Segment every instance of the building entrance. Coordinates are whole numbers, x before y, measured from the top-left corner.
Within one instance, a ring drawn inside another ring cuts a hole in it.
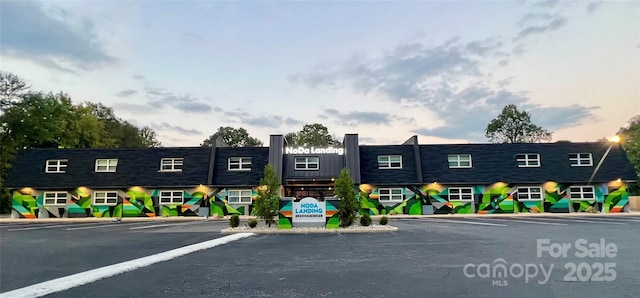
[[[285,196],[290,197],[294,197],[297,201],[305,197],[312,197],[318,199],[319,201],[323,201],[327,198],[330,198],[334,196],[334,191],[333,184],[329,185],[323,186],[312,185],[314,186],[285,186]]]

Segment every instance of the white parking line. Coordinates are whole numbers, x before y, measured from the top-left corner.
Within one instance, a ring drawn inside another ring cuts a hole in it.
[[[460,220],[456,220],[438,219],[426,218],[423,220],[428,221],[445,222],[454,223],[465,224],[478,225],[497,226],[501,226],[505,227],[508,225],[492,223],[480,222],[472,222]]]
[[[511,222],[518,222],[534,224],[551,225],[565,226],[568,224],[562,223],[556,223],[544,222],[536,220],[528,220],[508,219],[498,219],[490,218],[492,219],[487,219],[490,220],[506,221]]]
[[[581,219],[567,218],[557,218],[553,217],[555,218],[546,218],[543,220],[556,221],[562,221],[567,222],[565,221],[576,222],[581,222],[593,224],[603,224],[622,225],[626,225],[627,223],[612,222],[606,221],[593,221]]]
[[[68,231],[77,230],[90,229],[108,227],[127,226],[136,225],[149,224],[147,223],[123,223],[119,222],[121,223],[109,223],[96,226],[92,226],[78,227],[70,228],[64,229]]]
[[[31,230],[42,229],[46,229],[60,227],[68,226],[71,224],[64,224],[60,225],[49,225],[39,226],[35,226],[24,228],[9,229],[6,231],[20,231]]]
[[[129,230],[147,229],[152,228],[170,226],[176,226],[192,224],[196,224],[196,222],[188,222],[186,223],[181,223],[163,224],[153,225],[149,226],[137,227],[129,228]]]
[[[131,271],[157,263],[170,260],[184,255],[214,247],[254,235],[253,233],[239,233],[199,243],[148,256],[141,258],[99,268],[40,283],[0,294],[0,298],[9,297],[38,297],[80,286],[86,284],[94,282],[98,280],[111,277],[122,273]]]

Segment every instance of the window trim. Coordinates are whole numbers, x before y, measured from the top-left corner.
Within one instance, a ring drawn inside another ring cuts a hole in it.
[[[517,166],[521,168],[532,167],[541,167],[541,158],[539,153],[517,153],[516,156]],[[530,162],[533,161],[537,161],[537,165],[531,165]],[[529,156],[531,155],[535,155],[535,159],[530,159]],[[524,164],[520,166],[519,162],[524,162]],[[519,156],[524,156],[524,158],[520,158]]]
[[[402,169],[403,167],[403,156],[401,155],[378,155],[377,157],[378,169],[384,169],[382,170],[393,169]],[[399,158],[399,162],[399,166],[394,166],[391,164],[395,163],[398,163],[397,161],[392,161],[392,158]],[[386,162],[382,161],[381,162],[381,158],[386,158],[387,160]]]
[[[454,201],[473,202],[474,200],[474,194],[473,187],[449,187],[448,190],[448,200],[450,201]],[[452,190],[456,190],[460,192],[457,194],[454,194],[459,197],[458,198],[452,199],[453,193],[452,195]],[[470,194],[466,193],[463,193],[462,190],[470,190]],[[463,195],[465,196],[470,195],[470,199],[463,199]]]
[[[46,160],[45,165],[45,173],[66,173],[66,169],[68,165],[68,159],[49,159],[51,160]],[[56,169],[54,170],[49,170],[50,167]],[[55,162],[55,164],[50,164],[50,162]],[[61,163],[64,162],[64,164]]]
[[[227,170],[230,171],[251,171],[252,163],[252,157],[229,157],[228,160],[228,165]],[[232,162],[232,159],[237,159],[237,163],[238,167],[237,169],[233,169],[231,168]],[[247,164],[247,163],[243,161],[247,160],[248,158],[248,164],[249,168],[245,168],[242,166]]]
[[[158,196],[158,203],[161,205],[170,205],[177,204],[179,205],[184,204],[184,191],[182,190],[172,190],[166,189],[168,190],[160,190]],[[169,202],[163,202],[163,192],[167,192],[171,193],[171,195],[169,199]],[[173,194],[176,192],[180,192],[180,201],[179,203],[174,201],[174,199]]]
[[[95,172],[98,173],[114,173],[117,171],[118,159],[116,158],[97,158],[95,161]],[[100,170],[98,169],[100,160],[101,161],[106,161],[106,170]],[[112,166],[111,164],[114,160],[116,164]],[[113,170],[110,170],[111,167],[113,167]]]
[[[118,199],[119,195],[118,191],[94,191],[92,199],[92,203],[93,205],[106,206],[114,206],[118,204]],[[96,202],[99,193],[104,194],[104,203],[100,203]],[[115,194],[116,198],[115,196],[116,202],[114,203],[108,203],[109,198],[109,194]]]
[[[161,158],[160,165],[160,172],[182,172],[182,168],[184,165],[184,158],[180,157],[164,157],[166,158]],[[166,161],[170,161],[169,165],[171,169],[163,169],[164,163]],[[176,168],[178,166],[181,168]]]
[[[317,156],[298,156],[294,157],[294,170],[299,171],[318,171],[319,169],[319,157]],[[311,164],[315,164],[318,166],[315,168],[309,168],[310,163]],[[305,163],[298,162],[298,159],[305,159]],[[310,159],[314,159],[317,161],[315,162],[309,162]],[[306,167],[304,168],[299,168],[298,165],[303,165]]]
[[[449,168],[455,169],[456,168],[472,168],[473,166],[472,158],[471,154],[448,154],[447,157],[447,161]],[[469,166],[465,166],[461,165],[461,156],[468,157]],[[450,157],[456,157],[455,161],[457,165],[452,166],[451,163]]]
[[[383,202],[392,203],[403,202],[404,200],[405,195],[404,188],[392,187],[386,187],[384,188],[378,188],[378,201],[382,203]],[[395,190],[399,190],[401,194],[394,194],[393,191]],[[382,200],[383,196],[387,196],[390,198],[387,200]],[[382,191],[389,191],[389,194],[382,194]],[[394,199],[394,197],[400,196],[400,199]]]
[[[586,153],[582,152],[584,153],[569,153],[569,160],[572,167],[586,167],[593,166],[593,157],[592,153]],[[586,158],[581,157],[581,155],[588,155],[588,157]],[[588,164],[586,163],[583,164],[584,160],[585,161],[588,160]],[[572,157],[572,155],[576,155],[576,158]]]
[[[517,186],[516,189],[517,197],[517,201],[543,201],[545,196],[542,187],[538,186]],[[531,196],[533,194],[539,194],[541,198],[537,199],[532,199]],[[533,189],[537,189],[541,190],[537,193],[533,192],[530,191]],[[527,198],[522,198],[519,196],[526,194]],[[526,189],[526,191],[521,193],[520,189]]]
[[[252,204],[253,202],[253,190],[251,189],[228,189],[227,192],[227,202],[230,204],[242,205],[243,204]],[[247,202],[243,202],[242,199],[244,197],[246,198],[247,196],[243,196],[242,194],[243,192],[247,192],[250,194],[248,195],[249,201]],[[230,197],[238,197],[240,201],[232,202],[230,199]],[[238,196],[231,196],[232,191],[233,192],[238,192]]]
[[[43,206],[66,206],[69,198],[69,193],[65,191],[49,191],[47,192],[43,192]],[[54,194],[55,196],[53,199],[55,203],[51,204],[47,204],[47,194]],[[60,200],[59,196],[57,196],[61,194],[64,194],[64,203],[58,203],[58,200]]]
[[[595,188],[591,185],[573,185],[568,188],[567,191],[569,198],[569,200],[596,200]],[[571,196],[575,193],[579,193],[580,194],[580,198],[574,198]],[[584,194],[589,194],[589,193],[593,196],[590,198],[586,198],[585,199]],[[584,192],[585,187],[586,188],[590,188],[590,192]],[[580,191],[576,192],[572,189],[575,188],[580,188]]]

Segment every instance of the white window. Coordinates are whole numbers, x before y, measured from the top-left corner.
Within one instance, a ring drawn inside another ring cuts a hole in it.
[[[181,171],[182,171],[183,163],[184,159],[182,158],[162,158],[161,160],[160,171],[174,172]]]
[[[67,192],[44,192],[43,196],[44,198],[44,205],[47,206],[55,206],[66,205],[68,194]]]
[[[93,204],[96,205],[117,205],[118,193],[117,191],[97,191],[95,192],[94,193],[93,200]]]
[[[517,198],[519,201],[528,200],[532,200],[537,201],[542,200],[542,188],[540,187],[517,187]]]
[[[46,161],[46,165],[45,172],[48,173],[65,173],[68,161],[67,159],[60,159],[58,160],[48,160]]]
[[[295,170],[318,170],[319,168],[319,157],[295,157]]]
[[[449,199],[450,201],[454,200],[459,201],[473,201],[473,189],[470,187],[452,187],[450,188],[449,189]]]
[[[569,155],[569,159],[571,163],[571,166],[591,166],[593,165],[592,154],[590,153],[570,153]]]
[[[183,202],[183,191],[173,190],[168,190],[166,191],[160,191],[160,193],[159,200],[160,204],[182,204]]]
[[[538,154],[517,154],[516,156],[518,167],[540,167],[540,155]]]
[[[378,168],[381,169],[402,169],[402,155],[380,155],[382,156],[378,156]]]
[[[251,170],[251,167],[252,161],[251,157],[230,157],[228,160],[228,170],[232,171],[241,170],[247,170],[247,171]]]
[[[118,163],[118,159],[96,159],[95,170],[95,172],[116,172],[117,165]]]
[[[595,198],[594,186],[572,186],[570,187],[569,188],[569,198],[572,200],[590,200]]]
[[[379,201],[382,202],[402,202],[404,198],[403,195],[403,188],[380,188],[379,191]]]
[[[228,190],[228,193],[227,198],[229,203],[232,204],[248,204],[252,203],[252,190]]]
[[[472,166],[471,154],[451,154],[449,155],[448,156],[448,162],[449,168],[471,168]]]

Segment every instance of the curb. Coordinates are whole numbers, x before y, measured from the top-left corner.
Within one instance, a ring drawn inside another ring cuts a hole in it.
[[[340,228],[336,229],[316,228],[297,228],[287,229],[267,228],[268,229],[254,228],[253,229],[244,227],[240,228],[230,228],[224,229],[220,232],[226,235],[240,233],[269,234],[338,234],[371,233],[385,233],[398,231],[398,228],[393,226],[371,226],[366,228],[359,227],[353,228]]]
[[[386,216],[389,220],[398,219],[436,218],[469,218],[476,217],[480,218],[503,217],[613,217],[640,216],[640,212],[635,211],[620,213],[522,213],[507,213],[485,214],[469,213],[471,214],[442,214],[426,215],[372,215],[371,219],[378,219],[383,216]],[[119,218],[121,222],[167,221],[171,222],[190,221],[228,221],[229,216],[218,218],[210,217],[208,218],[195,216],[183,217],[165,217],[159,216],[157,217],[146,217],[102,218],[91,217],[79,218],[36,218],[32,219],[24,218],[0,218],[0,223],[28,223],[77,222],[81,223],[90,222],[103,222],[118,221]],[[245,220],[251,219],[257,217],[244,215],[239,218]]]

